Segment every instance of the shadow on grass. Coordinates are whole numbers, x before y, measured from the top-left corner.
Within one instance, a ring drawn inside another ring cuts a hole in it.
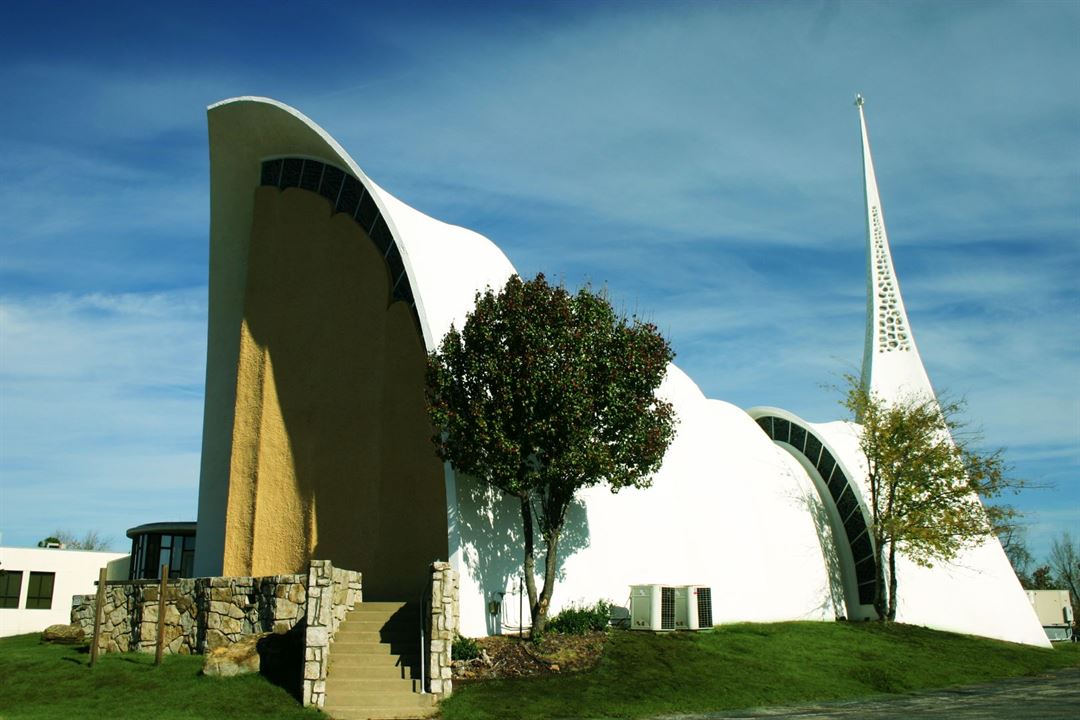
[[[303,702],[304,646],[306,623],[300,622],[285,634],[271,634],[260,639],[257,644],[257,650],[260,657],[260,674],[273,684],[282,688],[298,701]]]
[[[256,649],[260,657],[260,674],[272,684],[282,688],[298,701],[302,703],[303,695],[304,650],[304,623],[300,623],[287,633],[267,635],[258,641]],[[137,652],[99,654],[99,660],[107,654],[110,663],[121,663],[154,667],[152,654]],[[89,669],[89,645],[74,646],[69,645],[64,647],[74,655],[63,655],[59,660]]]

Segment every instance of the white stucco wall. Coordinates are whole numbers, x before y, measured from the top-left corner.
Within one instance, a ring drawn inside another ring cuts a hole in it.
[[[69,623],[73,595],[95,594],[99,570],[110,563],[128,557],[126,553],[52,549],[0,547],[0,569],[7,571],[23,571],[18,608],[0,608],[0,637],[43,631],[48,625]],[[30,571],[55,573],[52,603],[51,609],[25,609]]]
[[[953,561],[935,563],[933,567],[922,567],[899,552],[897,560],[898,601],[896,621],[956,632],[985,636],[1013,642],[1049,647],[1049,642],[998,540],[994,537],[989,537],[982,543],[963,552]],[[864,497],[868,497],[865,461],[858,449],[857,426],[843,421],[812,426],[839,451]]]
[[[819,501],[812,482],[791,456],[772,443],[744,411],[727,403],[705,398],[695,384],[678,368],[672,365],[659,393],[674,404],[679,420],[677,435],[650,489],[628,489],[616,494],[601,486],[580,493],[583,508],[570,517],[561,578],[552,601],[554,611],[571,603],[607,599],[626,606],[630,584],[703,584],[713,588],[713,622],[807,619],[830,620],[845,613],[828,573],[828,554],[835,552],[827,537],[820,537],[810,508]],[[507,502],[497,522],[480,532],[464,531],[451,561],[460,569],[462,634],[483,635],[496,630],[488,619],[486,605],[508,582],[516,587],[521,565],[521,548],[513,543],[491,543],[488,538],[515,538],[521,520],[516,502]],[[463,517],[475,516],[465,491],[471,480],[462,478],[457,489]],[[492,561],[492,549],[501,554],[501,562]]]

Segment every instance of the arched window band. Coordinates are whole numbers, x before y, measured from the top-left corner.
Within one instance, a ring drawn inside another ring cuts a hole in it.
[[[773,416],[764,416],[755,420],[772,440],[789,445],[805,457],[819,472],[827,487],[841,519],[853,557],[860,604],[872,604],[874,599],[875,559],[873,548],[863,514],[849,479],[829,451],[812,431],[786,419]]]
[[[371,194],[359,179],[338,167],[312,159],[287,157],[264,160],[261,169],[261,185],[283,189],[295,187],[321,195],[331,203],[335,213],[342,212],[348,214],[363,229],[384,258],[390,275],[392,299],[408,303],[418,327],[414,297],[399,249],[388,225],[379,210]]]

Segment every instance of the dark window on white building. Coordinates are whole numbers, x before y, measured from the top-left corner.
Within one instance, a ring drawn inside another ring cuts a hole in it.
[[[18,608],[20,596],[22,577],[23,574],[21,570],[0,569],[0,608]]]
[[[54,572],[42,572],[30,571],[29,576],[26,609],[51,609],[52,605],[55,576]]]

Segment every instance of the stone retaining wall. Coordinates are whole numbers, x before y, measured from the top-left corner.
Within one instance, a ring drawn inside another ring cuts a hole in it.
[[[431,565],[432,580],[431,589],[431,611],[429,627],[429,692],[442,698],[452,694],[452,645],[458,631],[459,610],[458,606],[459,584],[457,575],[448,562],[436,562]]]
[[[303,704],[320,708],[324,706],[326,680],[331,641],[346,613],[362,600],[361,573],[334,568],[330,562],[316,560],[311,562],[307,578],[308,600],[306,607],[305,651],[303,691]]]
[[[170,582],[166,589],[164,640],[166,653],[194,654],[231,644],[246,635],[262,632],[285,633],[306,617],[307,576],[298,574],[263,577],[225,577],[182,579]],[[107,585],[102,618],[100,649],[106,652],[138,651],[152,652],[156,649],[159,586],[157,582],[136,581],[128,583]],[[93,636],[95,594],[73,597],[72,623],[81,626],[88,638]]]
[[[312,560],[307,574],[260,577],[223,577],[171,580],[166,590],[164,639],[166,653],[194,654],[229,645],[248,635],[262,632],[285,633],[303,623],[304,649],[303,705],[324,707],[327,670],[332,639],[348,611],[362,601],[362,573],[333,567],[329,560]],[[155,581],[137,581],[106,585],[100,648],[106,652],[154,651],[156,646],[159,584]],[[452,693],[451,649],[458,630],[458,577],[448,562],[435,562],[430,567],[432,577],[428,626],[428,667],[429,692],[442,698]],[[89,638],[93,636],[95,595],[84,595],[73,598],[72,623],[81,627]]]
[[[245,636],[261,632],[285,633],[302,624],[304,633],[303,704],[323,707],[331,639],[348,611],[362,600],[362,573],[333,567],[330,561],[312,560],[306,574],[259,577],[218,577],[174,580],[167,585],[164,624],[165,653],[198,654],[234,643]],[[106,585],[100,648],[106,652],[155,651],[157,638],[159,581],[136,581]],[[74,596],[71,621],[82,628],[87,637],[93,638],[95,595]]]

